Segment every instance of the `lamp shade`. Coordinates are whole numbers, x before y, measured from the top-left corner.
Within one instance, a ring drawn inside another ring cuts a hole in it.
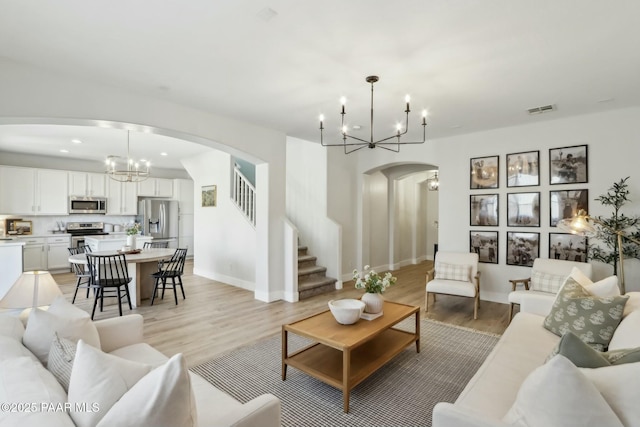
[[[0,301],[0,308],[7,308],[16,309],[32,307],[34,308],[43,305],[49,305],[54,299],[62,294],[56,282],[48,271],[29,271],[22,274],[7,293]]]
[[[583,236],[588,235],[592,235],[596,231],[592,224],[589,223],[590,218],[584,210],[580,210],[577,215],[571,218],[566,218],[558,222],[557,227],[564,231],[574,234]]]

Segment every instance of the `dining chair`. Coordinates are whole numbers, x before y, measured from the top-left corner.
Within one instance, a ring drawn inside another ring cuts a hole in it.
[[[91,317],[93,320],[98,300],[100,300],[100,311],[103,311],[104,297],[117,297],[118,301],[119,315],[122,316],[122,299],[126,296],[130,311],[132,308],[128,285],[132,279],[128,273],[127,261],[124,254],[102,255],[87,253],[86,255],[88,263],[90,278],[92,286],[96,288],[96,293]],[[124,288],[124,296],[122,293],[122,288]]]
[[[143,246],[143,249],[152,248],[168,248],[169,241],[159,242],[155,242],[151,241],[153,242],[145,242]]]
[[[161,285],[162,292],[161,299],[163,299],[165,290],[168,287],[173,290],[174,294],[175,304],[178,304],[177,292],[176,287],[179,286],[181,290],[184,300],[186,298],[181,277],[184,271],[184,266],[188,249],[177,249],[169,261],[159,263],[159,270],[151,276],[155,279],[155,284],[151,304],[153,305],[159,288]],[[167,279],[171,278],[171,284],[167,284]],[[175,282],[177,277],[178,283]]]
[[[76,276],[77,280],[73,298],[71,303],[74,303],[78,292],[78,289],[83,288],[87,288],[87,293],[86,297],[89,298],[89,294],[92,287],[90,279],[90,276],[87,265],[75,263],[71,264],[72,269]],[[88,246],[82,245],[84,246],[74,247],[68,248],[70,255],[75,255],[84,253],[91,252],[91,248]]]

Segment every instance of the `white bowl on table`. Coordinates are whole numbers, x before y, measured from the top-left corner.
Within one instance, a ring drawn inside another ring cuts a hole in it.
[[[337,322],[344,325],[348,325],[356,323],[359,319],[365,308],[365,303],[356,299],[343,299],[339,300],[332,300],[328,303],[330,310]]]

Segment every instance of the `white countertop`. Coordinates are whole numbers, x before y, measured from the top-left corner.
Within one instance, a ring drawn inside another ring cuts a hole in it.
[[[115,240],[123,241],[127,241],[127,234],[111,234],[107,235],[85,236],[85,243],[92,239],[98,241],[117,241]],[[136,239],[146,239],[151,240],[154,238],[150,236],[136,235]]]
[[[0,240],[0,245],[3,246],[24,246],[25,244],[25,242],[17,240]]]
[[[6,238],[17,239],[38,238],[59,237],[69,237],[72,235],[68,233],[47,233],[45,234],[37,234],[23,235],[25,234],[19,235],[8,235],[4,237]]]

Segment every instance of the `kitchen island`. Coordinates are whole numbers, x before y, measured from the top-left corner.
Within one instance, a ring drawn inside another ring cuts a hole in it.
[[[104,251],[112,251],[121,250],[127,243],[127,235],[123,234],[107,235],[85,236],[85,244],[89,246],[93,252]],[[145,242],[151,242],[154,237],[148,236],[137,235],[135,241],[135,247],[130,249],[142,249]]]
[[[23,272],[23,246],[26,244],[22,241],[4,240],[0,240],[0,273],[0,299],[6,294]]]

